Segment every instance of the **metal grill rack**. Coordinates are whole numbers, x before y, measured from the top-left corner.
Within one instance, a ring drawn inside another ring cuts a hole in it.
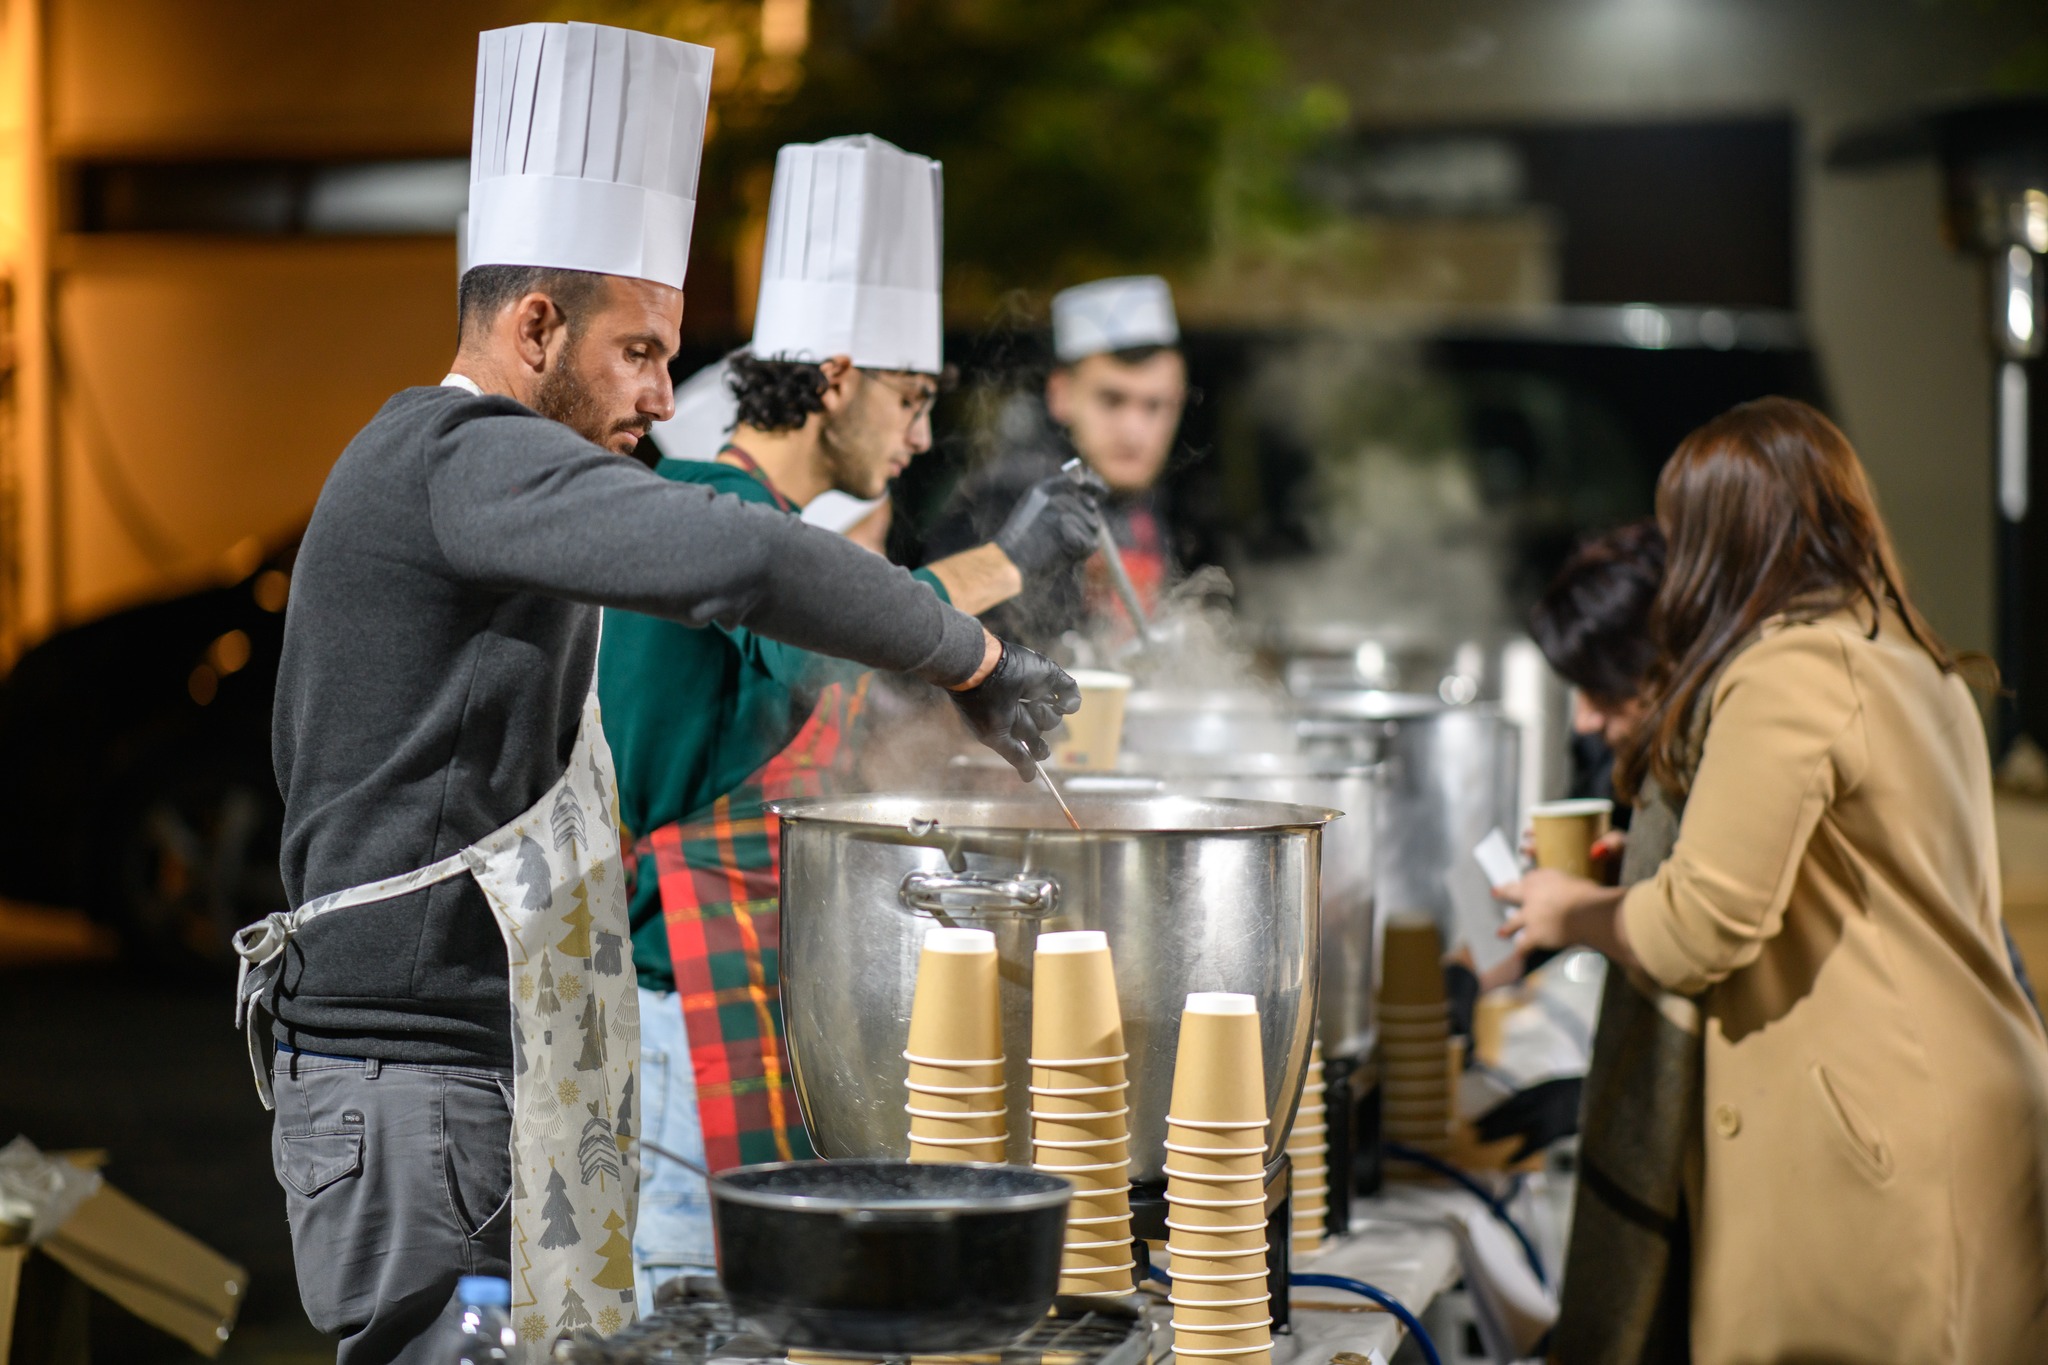
[[[555,1365],[708,1365],[712,1362],[783,1361],[788,1351],[744,1330],[711,1279],[688,1278],[669,1282],[658,1291],[653,1313],[606,1339],[584,1329],[559,1341],[553,1350]],[[996,1352],[979,1352],[962,1359],[980,1365],[1060,1365],[1143,1365],[1150,1357],[1151,1331],[1135,1298],[1129,1304],[1077,1298],[1059,1298],[1049,1316],[1016,1341]],[[872,1354],[848,1358],[872,1362]],[[830,1354],[808,1350],[809,1358]]]

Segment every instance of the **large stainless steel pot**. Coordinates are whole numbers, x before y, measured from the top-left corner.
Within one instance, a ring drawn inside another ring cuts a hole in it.
[[[1312,694],[1299,699],[1306,743],[1331,742],[1341,753],[1367,755],[1385,764],[1378,832],[1376,887],[1381,917],[1414,911],[1432,915],[1450,942],[1462,938],[1484,963],[1503,951],[1493,933],[1501,913],[1471,851],[1495,826],[1517,838],[1519,731],[1493,704],[1447,705],[1435,697],[1361,691]]]
[[[1144,687],[1132,691],[1127,698],[1121,748],[1126,755],[1290,753],[1296,748],[1293,716],[1285,696],[1252,689],[1189,689]]]
[[[1375,851],[1383,775],[1379,766],[1347,759],[1292,753],[1128,755],[1114,774],[1079,773],[1061,778],[1067,793],[1101,794],[1169,792],[1192,796],[1251,799],[1333,809],[1342,815],[1324,829],[1321,863],[1321,926],[1319,1034],[1327,1057],[1354,1057],[1369,1052],[1375,1037],[1376,924],[1375,919]]]
[[[772,803],[782,823],[782,1003],[799,1103],[814,1146],[827,1158],[898,1156],[906,1150],[904,1050],[921,939],[934,922],[967,924],[994,932],[1001,960],[1005,1049],[1010,1061],[1010,1160],[1029,1162],[1028,1079],[1032,953],[1038,932],[1059,929],[1103,929],[1112,945],[1127,1042],[1134,1180],[1162,1180],[1166,1115],[1180,1013],[1190,991],[1240,991],[1259,998],[1270,1116],[1268,1160],[1277,1157],[1299,1093],[1316,1005],[1322,827],[1335,812],[1302,806],[1161,794],[1075,796],[1071,803],[1085,830],[1070,831],[1045,793],[1025,790],[1002,796],[888,794]]]

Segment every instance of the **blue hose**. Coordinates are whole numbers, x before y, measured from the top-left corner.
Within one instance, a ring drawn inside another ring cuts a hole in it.
[[[1482,1201],[1493,1215],[1516,1239],[1539,1285],[1548,1288],[1548,1280],[1539,1254],[1532,1240],[1509,1212],[1505,1203],[1465,1171],[1435,1156],[1399,1143],[1388,1142],[1382,1145],[1385,1155],[1417,1165],[1453,1181]]]
[[[1430,1336],[1417,1317],[1396,1299],[1374,1286],[1349,1277],[1314,1273],[1296,1273],[1289,1276],[1289,1286],[1335,1289],[1357,1294],[1374,1302],[1393,1315],[1415,1339],[1428,1365],[1442,1365],[1442,1361]],[[1146,1274],[1171,1288],[1170,1275],[1155,1266],[1148,1265]]]
[[[1289,1276],[1290,1286],[1334,1289],[1350,1292],[1367,1298],[1393,1314],[1414,1339],[1429,1365],[1442,1365],[1442,1360],[1429,1334],[1415,1315],[1392,1296],[1372,1285],[1349,1277],[1316,1273],[1296,1273]]]

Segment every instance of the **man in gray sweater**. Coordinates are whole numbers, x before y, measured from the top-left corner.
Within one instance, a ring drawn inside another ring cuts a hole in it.
[[[969,729],[1030,776],[1048,730],[1080,700],[1070,678],[1032,651],[1002,643],[880,556],[781,514],[657,476],[627,457],[649,426],[674,410],[667,365],[680,339],[680,267],[614,273],[494,262],[474,266],[462,279],[459,353],[445,382],[396,394],[342,452],[319,498],[295,568],[274,719],[274,764],[286,807],[281,867],[293,910],[242,932],[253,1058],[276,1097],[274,1164],[287,1196],[302,1298],[313,1324],[341,1338],[341,1365],[422,1360],[460,1274],[510,1275],[514,1319],[545,1336],[592,1320],[605,1331],[634,1316],[629,1261],[618,1285],[603,1211],[622,1211],[629,1240],[636,1012],[624,1002],[576,1034],[566,965],[593,998],[613,975],[624,925],[609,756],[589,721],[602,606],[702,625],[719,622],[949,688]],[[537,42],[618,33],[579,25],[529,25],[484,36]],[[545,1006],[571,1005],[544,1021],[529,1016],[531,976],[555,950],[566,953],[540,981]],[[556,822],[526,839],[514,824],[552,800]],[[550,1134],[557,1095],[572,1117],[566,1147]],[[523,937],[518,907],[545,903],[549,915]],[[492,870],[506,848],[518,853],[516,881]],[[574,1182],[541,1205],[540,1179]],[[563,803],[581,795],[565,839]]]

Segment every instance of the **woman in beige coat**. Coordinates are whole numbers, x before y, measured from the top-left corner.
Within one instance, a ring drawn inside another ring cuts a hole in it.
[[[1661,652],[1646,716],[1621,756],[1624,790],[1648,775],[1686,799],[1676,847],[1656,876],[1623,892],[1536,871],[1507,894],[1522,906],[1507,924],[1537,946],[1590,945],[1674,991],[1699,996],[1706,1028],[1694,1226],[1692,1345],[1698,1365],[1762,1362],[2048,1362],[2048,1039],[2015,980],[2003,945],[1987,751],[1975,704],[1953,661],[1908,600],[1860,464],[1839,429],[1806,405],[1773,398],[1734,409],[1690,436],[1661,475],[1657,504],[1672,558],[1652,619]]]

